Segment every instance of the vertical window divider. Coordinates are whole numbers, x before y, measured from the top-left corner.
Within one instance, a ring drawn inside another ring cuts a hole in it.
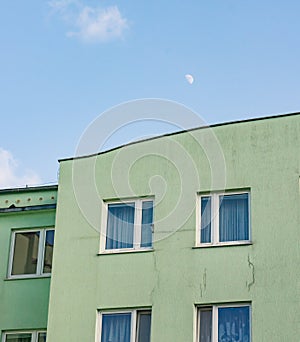
[[[36,273],[39,275],[41,275],[43,273],[42,271],[44,259],[43,253],[44,249],[45,241],[45,229],[41,229],[39,232],[39,241],[38,252],[37,265],[37,269]]]
[[[142,200],[137,200],[135,203],[135,210],[134,229],[134,248],[140,248],[141,242],[141,235],[142,217]]]
[[[46,245],[46,241],[47,231],[52,230],[50,229],[45,229],[42,231],[43,237],[43,241],[41,254],[39,259],[41,260],[41,265],[40,274],[44,274],[44,265],[45,257]]]
[[[100,252],[104,251],[106,247],[107,226],[108,208],[108,204],[103,202],[102,203],[102,215],[101,219],[100,238]]]
[[[212,309],[212,341],[217,341],[218,339],[218,308],[217,306],[213,306]]]
[[[194,326],[194,337],[193,341],[199,342],[200,340],[200,311],[195,305],[194,310],[194,322],[196,322],[196,324]]]
[[[212,240],[213,244],[216,244],[219,240],[219,228],[218,230],[219,222],[219,209],[220,205],[219,198],[219,194],[213,194],[211,198],[212,200],[212,211],[213,215],[212,220],[212,228],[211,226],[212,232]]]
[[[13,231],[11,235],[11,243],[10,247],[9,264],[7,277],[10,277],[12,273],[13,261],[14,252],[15,244],[15,231]]]
[[[132,339],[132,341],[137,341],[137,312],[135,309],[133,312],[132,310],[132,316],[131,329],[132,335],[131,333]]]
[[[251,194],[252,193],[248,192],[248,226],[249,232],[248,230],[249,237],[248,235],[249,240],[252,240],[252,230],[251,213]]]

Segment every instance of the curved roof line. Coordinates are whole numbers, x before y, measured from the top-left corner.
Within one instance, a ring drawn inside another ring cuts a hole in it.
[[[61,162],[86,158],[93,157],[104,154],[129,146],[137,144],[148,141],[159,139],[165,137],[181,134],[187,132],[204,129],[224,126],[242,123],[246,123],[250,122],[266,120],[282,118],[290,116],[295,116],[300,115],[300,112],[290,113],[280,114],[268,116],[252,118],[248,119],[231,121],[209,125],[202,126],[188,129],[169,133],[164,134],[131,142],[120,145],[107,150],[86,155],[80,156],[71,157],[59,159],[58,162]]]

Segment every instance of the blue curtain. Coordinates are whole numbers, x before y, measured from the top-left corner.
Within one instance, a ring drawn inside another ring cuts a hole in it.
[[[101,338],[101,342],[130,342],[131,328],[131,313],[120,313],[116,314],[102,314],[102,325]]]
[[[201,243],[210,243],[211,241],[211,198],[212,197],[209,196],[205,197],[201,197],[201,239]]]
[[[142,204],[142,221],[141,242],[141,247],[152,247],[152,234],[153,214],[153,201],[144,201]]]
[[[112,204],[108,205],[108,217],[107,221],[106,242],[106,249],[132,248],[133,246],[134,222],[135,202],[131,203],[119,204]]]
[[[219,238],[220,242],[232,241],[249,240],[249,222],[248,199],[248,194],[244,194],[226,195],[219,197],[220,201],[219,218]]]
[[[218,310],[218,342],[250,342],[250,319],[249,306],[245,306],[243,307],[228,307],[224,308],[220,307]]]

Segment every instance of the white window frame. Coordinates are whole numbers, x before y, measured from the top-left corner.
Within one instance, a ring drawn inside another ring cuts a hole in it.
[[[46,333],[47,335],[47,331],[45,330],[38,330],[34,331],[30,330],[30,331],[23,330],[21,331],[15,331],[3,332],[2,340],[0,341],[5,342],[6,342],[6,337],[10,335],[17,334],[31,334],[31,342],[36,342],[38,341],[38,337],[39,333]]]
[[[96,337],[95,342],[101,342],[102,324],[102,316],[106,314],[126,314],[130,313],[131,315],[131,341],[129,342],[136,342],[137,337],[138,325],[138,314],[141,313],[146,312],[150,312],[151,314],[151,321],[152,319],[152,312],[151,308],[139,308],[137,309],[133,309],[125,310],[127,309],[121,310],[101,310],[97,311],[97,322]],[[151,330],[152,328],[152,323],[151,325]]]
[[[142,208],[143,202],[147,202],[152,201],[153,203],[153,222],[154,220],[154,197],[144,197],[146,198],[120,200],[103,202],[102,205],[101,233],[100,240],[100,254],[110,253],[114,253],[131,252],[138,251],[153,250],[153,242],[154,224],[152,221],[152,246],[148,247],[141,247],[141,239],[142,231],[141,233],[142,223]],[[107,230],[108,208],[109,204],[125,204],[127,203],[134,203],[135,207],[134,218],[134,225],[133,248],[106,249],[106,234]]]
[[[55,231],[54,227],[48,227],[46,228],[23,229],[17,229],[12,231],[11,238],[10,255],[9,257],[8,276],[9,279],[31,278],[38,277],[50,277],[51,273],[43,273],[44,259],[45,246],[46,240],[46,235],[47,231]],[[28,274],[12,275],[13,259],[14,255],[15,239],[16,234],[21,233],[30,233],[33,232],[40,232],[39,240],[38,255],[37,262],[37,266],[36,273]]]
[[[202,247],[232,245],[236,245],[251,244],[251,197],[249,189],[244,191],[230,191],[222,192],[202,193],[197,195],[197,200],[196,207],[197,205],[196,220],[196,247]],[[220,196],[234,195],[238,195],[241,194],[248,194],[248,228],[249,240],[242,240],[219,242],[219,216],[220,200]],[[204,197],[211,197],[211,242],[205,243],[201,241],[201,199]]]
[[[249,342],[253,341],[252,340],[252,321],[251,317],[252,317],[251,303],[231,303],[233,304],[229,304],[207,305],[201,305],[196,306],[196,333],[195,342],[199,342],[200,334],[200,315],[201,309],[211,309],[212,311],[212,342],[217,342],[218,340],[218,309],[221,308],[232,308],[249,307],[249,333],[250,337]]]

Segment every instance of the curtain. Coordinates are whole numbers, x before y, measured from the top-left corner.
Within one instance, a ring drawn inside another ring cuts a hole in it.
[[[152,234],[153,214],[153,201],[144,201],[142,204],[142,220],[141,243],[141,247],[152,247]]]
[[[211,198],[212,197],[209,196],[205,197],[201,197],[201,239],[201,243],[207,243],[211,242]]]
[[[248,199],[248,194],[244,194],[239,194],[219,196],[220,203],[219,214],[219,238],[220,242],[231,241],[249,240],[249,222]]]
[[[245,306],[243,307],[225,307],[227,308],[222,307],[218,308],[218,342],[250,342],[250,327],[249,310],[249,306]]]
[[[135,202],[131,203],[113,204],[108,205],[108,217],[107,221],[106,242],[106,249],[132,248],[133,246],[134,222]]]
[[[102,314],[102,325],[101,342],[130,342],[131,322],[131,313],[120,313],[116,314]]]
[[[211,342],[212,334],[212,309],[206,308],[208,309],[201,309],[200,312],[200,327],[199,342]]]

